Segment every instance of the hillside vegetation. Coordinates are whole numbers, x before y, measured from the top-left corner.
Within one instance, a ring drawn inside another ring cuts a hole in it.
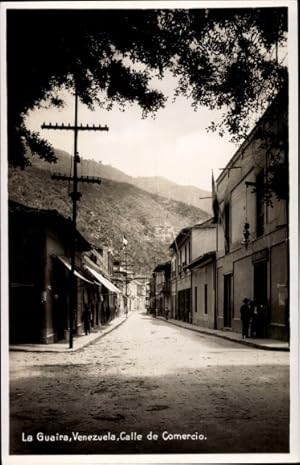
[[[90,184],[79,184],[79,189],[83,195],[78,205],[78,217],[77,228],[93,245],[105,244],[111,247],[116,257],[122,257],[122,239],[124,234],[128,240],[128,253],[129,259],[134,265],[134,272],[149,273],[157,263],[170,259],[168,247],[181,228],[203,221],[208,215],[198,208],[147,192],[126,182],[118,182],[102,177],[102,185]],[[66,217],[71,216],[72,207],[69,195],[72,186],[65,181],[52,180],[49,164],[37,160],[33,166],[23,170],[17,168],[9,169],[9,175],[8,186],[10,199],[36,208],[55,209]],[[55,167],[54,171],[68,173],[66,164],[67,160],[60,157],[60,161]],[[94,169],[85,171],[89,175],[100,175],[99,170]],[[81,168],[88,168],[81,163]],[[101,163],[92,162],[97,165]]]

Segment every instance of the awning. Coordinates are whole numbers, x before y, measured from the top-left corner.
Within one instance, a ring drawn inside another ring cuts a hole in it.
[[[104,285],[107,289],[115,293],[120,293],[121,291],[110,281],[101,274],[90,267],[86,265],[85,265],[88,270],[97,280],[99,282]]]
[[[57,257],[66,267],[70,272],[71,270],[71,265],[69,261],[66,258],[61,256],[57,256]],[[79,277],[78,278],[91,284],[95,284],[94,283],[86,278],[79,272],[75,269],[74,272],[75,276]]]

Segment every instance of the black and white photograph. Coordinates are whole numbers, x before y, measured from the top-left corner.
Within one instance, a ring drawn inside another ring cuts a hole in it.
[[[298,132],[297,5],[296,1],[204,1],[1,2],[1,272],[2,458],[4,465],[85,463],[299,463],[298,220]]]

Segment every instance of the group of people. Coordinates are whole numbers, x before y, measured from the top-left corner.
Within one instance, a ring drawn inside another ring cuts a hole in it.
[[[258,304],[254,299],[252,302],[249,298],[244,298],[241,306],[240,310],[242,325],[242,338],[254,337],[266,337],[266,306],[262,304]]]

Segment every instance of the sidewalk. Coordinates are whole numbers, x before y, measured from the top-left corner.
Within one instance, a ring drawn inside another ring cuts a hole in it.
[[[9,348],[10,351],[42,352],[71,352],[80,350],[96,341],[100,338],[109,333],[124,323],[128,319],[124,316],[119,316],[121,317],[116,318],[110,322],[106,325],[101,327],[100,329],[94,330],[88,335],[73,336],[73,347],[71,350],[69,347],[69,341],[67,340],[61,341],[56,343],[48,344],[20,344],[10,345]],[[131,317],[129,313],[128,318]]]
[[[258,348],[265,350],[282,351],[289,351],[289,346],[288,342],[278,340],[270,339],[264,339],[254,338],[242,339],[241,334],[227,330],[218,330],[206,328],[173,319],[166,320],[164,317],[158,316],[157,318],[174,325],[203,334],[210,335],[233,341],[242,344]]]

